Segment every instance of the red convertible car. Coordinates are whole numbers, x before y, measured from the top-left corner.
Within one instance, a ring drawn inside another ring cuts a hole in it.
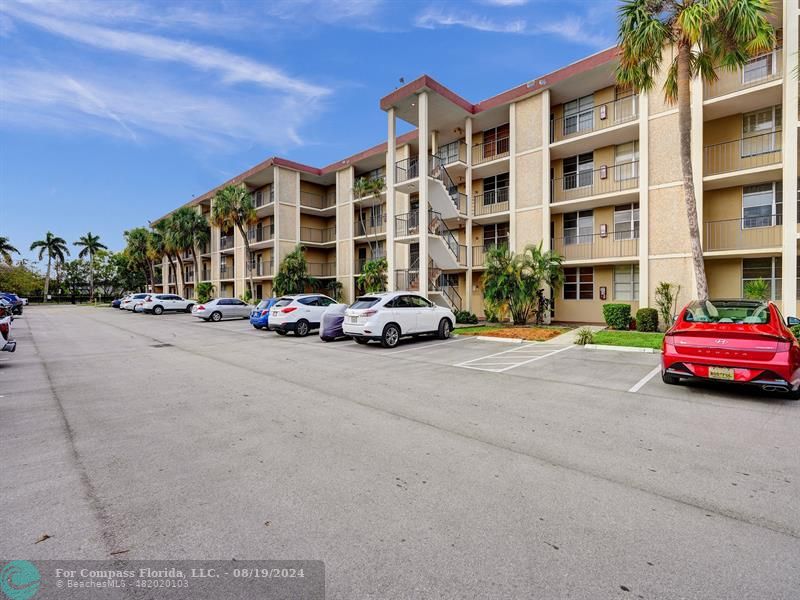
[[[786,325],[800,324],[800,319],[791,317],[785,322],[775,303],[747,300],[712,300],[702,303],[694,301],[685,307],[665,336],[662,348],[662,380],[668,384],[677,384],[681,379],[718,381],[751,386],[769,392],[779,392],[792,399],[800,399],[800,345]]]

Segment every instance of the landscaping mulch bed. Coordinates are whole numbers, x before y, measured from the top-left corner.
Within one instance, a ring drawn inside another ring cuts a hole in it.
[[[510,326],[506,327],[500,326],[496,327],[488,326],[470,328],[460,328],[455,332],[461,335],[481,335],[491,337],[519,339],[523,339],[529,341],[546,341],[555,337],[569,330],[568,328],[543,327],[514,327]]]

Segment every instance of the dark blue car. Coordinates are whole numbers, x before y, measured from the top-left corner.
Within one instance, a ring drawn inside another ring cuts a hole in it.
[[[0,298],[6,299],[12,306],[12,314],[19,315],[23,314],[23,308],[24,302],[17,295],[9,292],[4,292],[0,291]]]
[[[269,309],[277,302],[278,298],[271,298],[260,301],[256,307],[251,313],[249,321],[254,328],[259,329],[267,329],[269,317]]]

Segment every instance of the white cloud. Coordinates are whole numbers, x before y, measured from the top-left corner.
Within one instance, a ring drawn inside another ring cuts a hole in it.
[[[521,6],[527,4],[529,0],[481,0],[482,3],[497,6],[506,7],[510,7]]]
[[[485,32],[512,33],[524,33],[527,23],[521,19],[503,22],[498,22],[479,15],[447,13],[434,6],[419,15],[416,20],[416,25],[421,28],[432,29],[439,27],[459,26]]]

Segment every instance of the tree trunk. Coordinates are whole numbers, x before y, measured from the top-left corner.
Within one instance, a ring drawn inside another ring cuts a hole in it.
[[[94,289],[93,270],[94,266],[93,261],[93,254],[91,253],[89,254],[90,262],[89,282],[90,284],[90,297],[89,301],[91,304],[94,300]]]
[[[246,250],[246,266],[249,279],[249,283],[251,300],[255,300],[254,285],[252,263],[253,263],[248,236],[246,234],[241,223],[237,223],[237,227],[242,235]]]
[[[146,273],[149,273],[152,289],[153,292],[155,292],[155,276],[154,261],[148,260],[147,259]],[[163,272],[162,274],[162,285],[163,283]]]
[[[176,271],[176,289],[178,295],[183,296],[183,263],[179,252],[175,251],[175,257],[178,264],[178,271]]]
[[[688,223],[694,273],[695,274],[697,299],[701,302],[708,301],[708,289],[698,221],[697,206],[693,176],[693,170],[691,154],[691,130],[692,124],[690,86],[691,82],[690,71],[690,56],[691,50],[689,42],[681,41],[678,48],[677,72],[678,117],[683,184]]]
[[[166,255],[168,259],[170,266],[172,270],[175,275],[176,287],[177,285],[177,271],[171,254],[167,253]],[[167,276],[167,288],[169,285],[169,276]]]
[[[200,266],[198,257],[195,248],[194,243],[191,248],[194,264],[195,270],[193,280],[193,287],[195,298],[197,294],[197,287],[199,283],[200,271]]]
[[[44,291],[44,295],[43,302],[47,302],[48,298],[50,278],[51,268],[51,263],[52,257],[48,253],[48,258],[46,274]]]

